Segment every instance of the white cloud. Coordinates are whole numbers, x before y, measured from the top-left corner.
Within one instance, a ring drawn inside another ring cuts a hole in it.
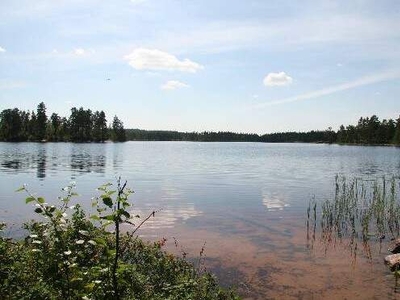
[[[95,50],[90,48],[88,49],[79,48],[75,48],[73,52],[74,55],[79,56],[85,56],[92,55],[96,53]],[[59,53],[56,49],[56,52],[53,51],[54,54],[58,54]]]
[[[6,50],[2,47],[0,45],[0,53],[6,52]]]
[[[0,80],[0,90],[17,89],[26,87],[28,85],[24,82],[18,81],[4,80]]]
[[[288,85],[292,83],[293,79],[284,72],[280,72],[278,73],[270,73],[265,77],[263,81],[264,85],[269,86],[283,86]]]
[[[400,78],[400,71],[387,71],[376,74],[362,77],[353,81],[313,91],[303,94],[291,97],[255,105],[254,108],[260,108],[269,106],[282,104],[300,101],[310,99],[317,98],[335,93],[342,91],[376,83],[386,81]]]
[[[74,50],[74,54],[78,56],[82,56],[86,54],[86,51],[82,48],[77,48]]]
[[[189,72],[194,73],[204,68],[203,66],[199,64],[188,59],[179,60],[177,57],[171,54],[155,49],[138,48],[128,55],[124,57],[128,61],[129,65],[138,70],[161,70]]]
[[[143,3],[147,1],[148,0],[130,0],[132,4],[133,2],[134,5],[138,5]]]
[[[367,17],[358,13],[354,14],[345,13],[341,14],[328,13],[323,15],[297,17],[281,18],[272,18],[261,21],[225,21],[202,23],[194,27],[188,27],[182,26],[180,30],[172,31],[161,31],[155,40],[149,40],[144,42],[179,53],[186,51],[202,53],[218,53],[243,49],[261,48],[270,51],[280,51],[287,52],[296,51],[297,47],[311,46],[332,45],[338,44],[359,46],[368,43],[368,50],[365,54],[371,57],[371,51],[374,50],[373,55],[380,57],[387,55],[394,55],[398,57],[396,49],[400,35],[400,31],[392,29],[400,27],[400,18],[388,18]],[[365,53],[357,51],[357,57]]]
[[[166,90],[174,90],[182,88],[188,87],[190,86],[186,84],[179,81],[173,80],[169,80],[171,81],[167,81],[165,84],[161,85],[161,89]]]

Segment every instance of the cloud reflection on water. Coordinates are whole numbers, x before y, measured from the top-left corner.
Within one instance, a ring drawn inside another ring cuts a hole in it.
[[[276,192],[267,191],[266,189],[262,189],[262,200],[263,204],[267,209],[269,211],[275,211],[282,210],[285,208],[290,206],[286,201],[285,197],[283,195]]]
[[[191,218],[201,215],[203,211],[196,210],[194,204],[190,203],[183,203],[178,207],[170,207],[163,209],[156,213],[154,217],[150,218],[143,226],[143,230],[150,230],[166,228],[173,228],[177,224],[181,224]],[[132,222],[136,225],[140,224],[149,214],[151,214],[152,210],[140,209],[136,209],[130,212],[131,216],[139,215],[141,218],[134,218]]]

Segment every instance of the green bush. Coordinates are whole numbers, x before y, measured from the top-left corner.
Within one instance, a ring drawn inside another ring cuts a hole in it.
[[[35,197],[23,186],[19,191],[27,191],[26,203],[34,203],[35,212],[43,217],[40,221],[32,221],[24,225],[28,233],[24,240],[16,240],[0,237],[0,294],[3,299],[240,299],[233,291],[228,291],[219,287],[214,276],[208,273],[201,272],[191,264],[183,259],[175,257],[162,250],[163,241],[155,243],[146,243],[136,236],[135,232],[143,223],[136,226],[133,232],[121,234],[119,228],[122,223],[129,223],[133,225],[133,218],[128,211],[130,204],[127,199],[132,192],[118,179],[117,190],[110,190],[111,185],[107,184],[99,188],[103,195],[94,199],[92,204],[96,213],[88,216],[79,205],[70,206],[70,200],[75,194],[72,186],[65,187],[66,196],[60,198],[61,203],[59,207],[47,204],[42,197]],[[5,224],[0,224],[0,232],[5,228]]]

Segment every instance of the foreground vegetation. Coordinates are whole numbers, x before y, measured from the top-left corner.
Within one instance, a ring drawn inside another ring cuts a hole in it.
[[[30,194],[25,187],[19,189],[28,193],[25,203],[33,203],[37,214],[41,216],[42,220],[32,221],[24,226],[30,234],[22,241],[0,237],[0,294],[2,299],[239,299],[233,292],[221,289],[212,275],[201,270],[200,266],[195,266],[184,260],[165,253],[162,249],[165,240],[151,244],[143,242],[135,234],[144,221],[135,226],[135,217],[130,215],[128,197],[132,192],[119,180],[116,190],[111,190],[109,184],[98,188],[103,194],[93,200],[92,204],[96,212],[88,217],[79,205],[70,206],[70,200],[75,194],[72,186],[65,188],[66,195],[60,199],[62,205],[58,207],[46,203],[44,199]],[[120,227],[125,222],[135,229],[127,234],[121,234]],[[154,216],[154,211],[144,220]],[[0,228],[4,229],[5,223]]]

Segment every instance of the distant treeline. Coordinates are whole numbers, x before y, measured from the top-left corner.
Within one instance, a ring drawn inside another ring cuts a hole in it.
[[[130,129],[126,129],[126,134],[127,140],[148,141],[187,141],[210,142],[216,142],[220,141],[229,142],[260,142],[260,136],[256,134],[237,133],[229,132],[207,132],[207,131],[199,133],[200,132],[183,132],[173,131],[151,130]]]
[[[261,135],[244,133],[224,132],[186,132],[153,130],[127,129],[126,134],[127,140],[146,141],[188,141],[211,142],[256,142],[279,143],[306,142],[304,143],[334,143],[357,144],[367,144],[371,145],[384,144],[400,144],[400,117],[395,121],[391,119],[380,121],[376,115],[371,116],[373,117],[360,118],[357,125],[349,125],[345,128],[342,124],[338,132],[334,131],[330,128],[322,131],[296,132],[284,132],[267,134]]]
[[[155,130],[125,129],[122,122],[115,115],[111,124],[107,126],[106,116],[102,110],[93,112],[89,109],[77,108],[71,108],[71,114],[68,118],[60,116],[54,113],[47,117],[45,104],[41,102],[37,107],[36,112],[22,111],[16,108],[3,110],[0,114],[0,141],[59,141],[82,142],[103,142],[109,139],[115,141],[186,141],[209,142],[251,142],[284,143],[300,142],[311,143],[332,143],[377,145],[388,144],[400,145],[400,116],[397,120],[389,119],[380,121],[376,115],[369,117],[361,117],[356,125],[341,126],[337,132],[329,128],[323,131],[295,132],[283,132],[260,135],[256,134],[227,132],[222,131],[216,132],[186,132]]]
[[[289,132],[268,134],[262,135],[242,133],[226,132],[189,132],[167,131],[151,131],[135,129],[126,129],[127,140],[148,141],[187,141],[210,142],[310,142],[310,143],[314,142],[335,143],[337,133],[331,130],[322,131],[300,132]]]
[[[111,123],[108,127],[106,116],[104,111],[97,111],[93,112],[89,109],[78,108],[72,107],[71,114],[68,118],[64,117],[60,117],[57,113],[52,113],[50,117],[47,116],[45,103],[41,102],[37,107],[37,111],[24,111],[17,108],[3,110],[0,114],[0,140],[10,142],[33,141],[53,141],[58,142],[62,141],[79,142],[103,142],[110,139],[114,141],[126,141],[125,130],[123,124],[116,115]]]

